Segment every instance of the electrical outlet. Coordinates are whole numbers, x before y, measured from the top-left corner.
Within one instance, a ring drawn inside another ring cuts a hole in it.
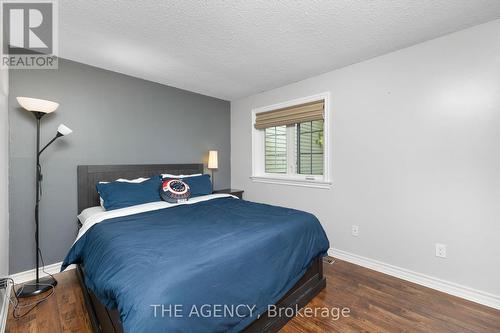
[[[446,258],[447,257],[446,250],[446,245],[444,244],[436,243],[435,246],[435,253],[436,257]]]
[[[356,238],[359,234],[359,226],[355,225],[352,225],[351,233],[353,237],[354,235]]]

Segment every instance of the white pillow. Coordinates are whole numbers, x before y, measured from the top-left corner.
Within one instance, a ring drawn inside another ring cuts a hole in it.
[[[147,178],[139,177],[141,178],[131,179],[132,180],[120,178],[115,180],[116,181],[120,182],[135,183],[141,183],[145,181],[150,179],[151,178]],[[105,184],[110,182],[104,181],[102,181],[98,183]]]
[[[92,207],[84,209],[78,216],[78,218],[82,225],[91,217],[99,213],[105,212],[105,210],[103,207],[99,206],[94,206],[96,207]]]
[[[136,183],[141,183],[145,181],[150,179],[151,178],[147,178],[139,177],[141,178],[132,179],[132,180],[120,178],[115,180],[115,181],[119,182]],[[102,198],[100,196],[100,204],[104,209],[104,202]],[[101,181],[100,184],[106,184],[110,182],[105,181]]]
[[[191,177],[200,176],[203,174],[199,173],[197,174],[182,175],[165,174],[161,174],[162,178],[182,178]]]

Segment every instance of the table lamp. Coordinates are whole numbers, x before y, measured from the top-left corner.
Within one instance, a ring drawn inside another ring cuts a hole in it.
[[[209,152],[208,165],[207,167],[210,171],[211,169],[212,187],[212,193],[214,189],[214,170],[218,168],[218,151],[216,150],[210,150]]]

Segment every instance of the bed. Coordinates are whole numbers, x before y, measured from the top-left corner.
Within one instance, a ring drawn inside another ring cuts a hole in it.
[[[285,315],[277,315],[279,308],[298,309],[306,304],[326,286],[322,270],[322,258],[329,246],[325,233],[314,216],[300,211],[250,202],[220,194],[206,196],[175,207],[158,208],[107,218],[92,226],[83,226],[63,265],[77,264],[77,272],[93,328],[96,333],[139,332],[276,332],[291,319],[290,312]],[[162,173],[181,174],[203,173],[203,164],[167,164],[163,165],[126,165],[78,166],[78,211],[99,205],[99,197],[94,186],[101,181],[112,181],[118,178],[148,177]]]

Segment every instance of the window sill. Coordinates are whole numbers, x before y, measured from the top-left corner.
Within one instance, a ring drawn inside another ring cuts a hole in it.
[[[258,176],[250,176],[251,180],[254,182],[258,182],[263,183],[284,185],[295,186],[307,187],[316,188],[327,189],[331,189],[333,185],[331,182],[322,180],[309,180],[297,178],[287,177]]]

